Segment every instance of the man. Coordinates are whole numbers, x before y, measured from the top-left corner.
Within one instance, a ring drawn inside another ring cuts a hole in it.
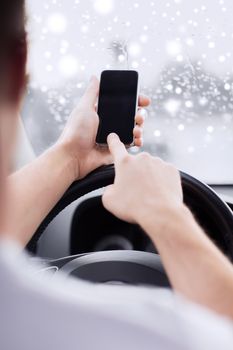
[[[98,123],[98,117],[95,108],[99,87],[99,81],[93,76],[86,91],[78,105],[72,113],[62,134],[56,144],[35,161],[10,177],[8,186],[10,191],[11,201],[10,207],[11,217],[7,222],[7,226],[1,227],[1,232],[13,236],[24,245],[28,242],[42,220],[74,180],[82,178],[97,167],[112,162],[112,157],[109,152],[95,147],[95,140]],[[11,1],[2,1],[0,5],[0,31],[2,35],[0,39],[0,73],[1,79],[0,84],[2,115],[2,136],[7,145],[3,144],[2,150],[7,161],[7,155],[5,147],[11,148],[12,139],[9,135],[14,135],[26,82],[25,67],[27,55],[27,45],[25,29],[24,1]],[[144,110],[140,109],[135,118],[136,125],[133,132],[135,145],[141,146],[142,140],[142,126],[144,118]],[[149,98],[140,95],[139,100],[139,107],[146,107],[149,103]],[[6,199],[4,198],[4,207],[6,207]]]
[[[101,151],[95,148],[95,138],[98,122],[95,106],[98,90],[98,81],[93,77],[86,92],[71,116],[61,136],[55,145],[36,160],[8,178],[7,174],[10,166],[14,134],[25,84],[26,36],[24,29],[24,0],[7,0],[0,3],[0,27],[1,31],[0,68],[1,75],[0,88],[0,228],[1,235],[0,254],[0,349],[93,349],[207,349],[231,349],[233,344],[232,326],[230,321],[166,292],[153,289],[94,285],[71,279],[63,281],[62,277],[45,282],[37,277],[19,248],[26,244],[41,221],[75,179],[80,179],[98,166],[114,161],[116,172],[114,184],[108,187],[103,196],[103,205],[121,219],[141,225],[156,245],[174,290],[188,299],[229,318],[233,319],[233,269],[230,263],[207,237],[183,203],[179,172],[172,166],[146,153],[130,156],[116,134],[108,135],[109,151]],[[141,146],[143,116],[138,112],[134,132],[135,144]],[[145,97],[139,97],[140,106],[148,106],[149,100]]]

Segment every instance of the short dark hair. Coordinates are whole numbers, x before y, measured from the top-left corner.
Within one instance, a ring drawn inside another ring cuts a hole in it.
[[[22,79],[25,74],[22,70],[17,68],[23,66],[24,66],[27,45],[26,44],[26,34],[25,25],[26,21],[25,8],[25,0],[0,0],[0,88],[0,92],[1,96],[4,96],[4,90],[9,82],[9,77],[8,75],[11,70],[14,75],[14,85],[10,93],[12,98],[16,98],[15,94],[19,93],[19,89],[22,84]]]

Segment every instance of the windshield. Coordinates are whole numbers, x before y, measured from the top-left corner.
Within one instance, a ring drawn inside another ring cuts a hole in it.
[[[30,81],[23,112],[23,117],[26,130],[36,154],[40,153],[55,141],[63,128],[66,120],[75,104],[83,93],[91,74],[99,76],[101,71],[107,69],[134,69],[139,71],[141,92],[150,96],[152,100],[145,126],[143,149],[174,164],[180,169],[209,183],[233,183],[233,19],[233,0],[160,0],[154,1],[136,0],[27,0],[29,20],[28,25],[30,49],[28,67],[30,74]],[[131,152],[139,152],[135,147]]]

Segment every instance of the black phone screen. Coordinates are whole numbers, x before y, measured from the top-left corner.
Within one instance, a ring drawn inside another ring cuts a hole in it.
[[[133,130],[135,122],[135,116],[137,105],[138,77],[138,73],[134,71],[107,70],[102,72],[100,83],[100,91],[99,95],[98,108],[97,112],[99,116],[99,126],[96,138],[96,144],[106,144],[109,133],[113,132],[117,134],[123,143],[129,145],[133,143]]]

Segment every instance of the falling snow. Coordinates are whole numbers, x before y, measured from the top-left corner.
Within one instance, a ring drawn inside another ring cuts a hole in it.
[[[139,73],[141,90],[152,98],[149,117],[146,121],[144,133],[145,149],[167,160],[174,162],[180,167],[194,174],[200,166],[202,173],[195,174],[207,180],[228,181],[233,170],[227,162],[229,152],[233,145],[233,28],[224,24],[232,22],[231,0],[198,0],[188,3],[183,0],[154,1],[108,0],[93,0],[86,2],[78,0],[59,0],[28,0],[29,21],[28,26],[30,45],[29,65],[30,77],[27,99],[24,108],[24,122],[34,148],[38,154],[55,141],[62,129],[73,107],[83,93],[92,74],[99,76],[103,69],[136,69]],[[215,156],[220,159],[221,165],[216,169]],[[230,170],[223,173],[219,170],[225,166]],[[209,162],[209,169],[205,168]]]

